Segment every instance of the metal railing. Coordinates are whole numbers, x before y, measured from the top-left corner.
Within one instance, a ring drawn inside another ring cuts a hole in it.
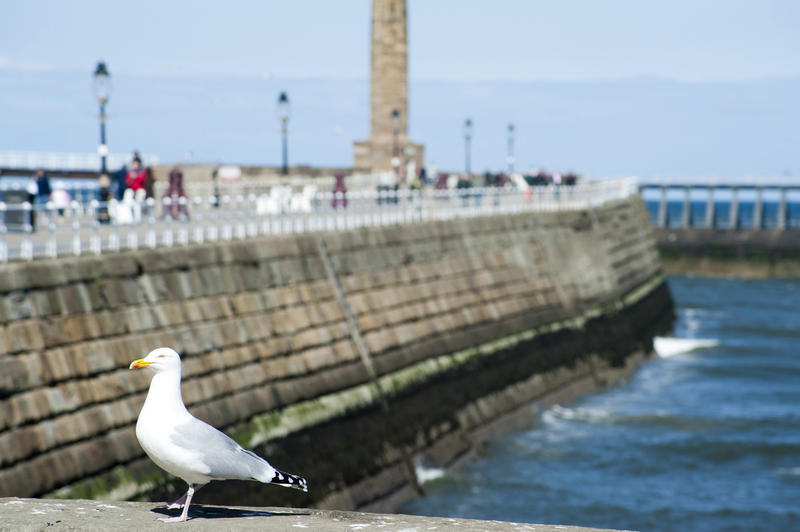
[[[296,194],[280,196],[259,195],[185,198],[173,198],[100,202],[93,200],[83,204],[75,200],[66,205],[0,202],[0,262],[110,252],[218,241],[238,240],[270,234],[347,230],[359,227],[417,223],[429,221],[537,211],[578,210],[629,197],[637,193],[635,181],[619,180],[558,187],[533,187],[523,190],[511,188],[476,188],[449,190],[391,190],[332,193]]]
[[[678,184],[662,184],[640,183],[639,188],[643,198],[651,209],[651,217],[654,226],[662,229],[671,228],[694,229],[724,229],[735,230],[747,228],[757,230],[770,228],[780,230],[800,228],[800,223],[789,207],[795,203],[789,195],[800,196],[800,185],[774,184],[704,184],[700,183]],[[743,211],[745,206],[750,208],[749,216],[745,216]],[[774,198],[768,202],[766,194],[771,194]],[[742,198],[744,193],[749,193],[750,198]],[[655,202],[655,210],[650,206]],[[772,207],[772,212],[768,212],[768,207]]]
[[[27,168],[32,170],[39,168],[50,170],[100,170],[100,155],[91,153],[75,153],[20,151],[0,150],[0,167],[13,168]],[[131,159],[130,154],[107,154],[107,168],[117,168],[129,163]],[[143,155],[144,165],[157,165],[159,161],[156,156]]]

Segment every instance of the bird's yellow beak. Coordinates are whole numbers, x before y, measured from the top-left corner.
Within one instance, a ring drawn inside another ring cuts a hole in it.
[[[153,362],[146,361],[143,359],[139,359],[135,360],[130,364],[129,369],[138,369],[146,367],[152,364]]]

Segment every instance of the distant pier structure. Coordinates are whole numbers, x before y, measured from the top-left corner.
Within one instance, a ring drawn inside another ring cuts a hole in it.
[[[368,140],[354,142],[355,169],[371,171],[393,170],[404,173],[411,162],[416,169],[420,168],[423,161],[424,149],[422,145],[411,141],[408,136],[409,115],[408,110],[407,13],[406,0],[372,0],[371,39],[370,104],[370,135]]]
[[[776,183],[747,184],[667,183],[640,183],[639,188],[650,212],[653,225],[660,229],[726,229],[731,230],[800,229],[800,184]]]

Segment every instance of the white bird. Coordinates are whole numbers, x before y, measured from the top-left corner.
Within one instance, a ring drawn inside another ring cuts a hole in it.
[[[149,368],[155,372],[147,396],[136,425],[137,438],[146,454],[161,468],[187,482],[189,486],[185,495],[166,507],[171,509],[183,508],[181,516],[159,519],[166,522],[186,521],[190,502],[195,491],[212,480],[235,479],[254,480],[307,491],[307,480],[299,476],[278,471],[265,460],[254,453],[243,448],[228,436],[189,413],[184,404],[181,393],[181,358],[172,348],[163,347],[151,351],[146,357],[132,361],[129,369]]]

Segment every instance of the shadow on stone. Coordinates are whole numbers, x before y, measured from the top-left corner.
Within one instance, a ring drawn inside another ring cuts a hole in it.
[[[295,516],[307,516],[311,513],[263,511],[256,511],[249,509],[228,508],[216,506],[208,506],[194,504],[190,507],[188,519],[201,518],[209,519],[226,518],[240,518],[261,516],[266,517]],[[170,510],[165,507],[159,507],[151,510],[151,512],[160,514],[171,517],[180,516],[181,509]]]

